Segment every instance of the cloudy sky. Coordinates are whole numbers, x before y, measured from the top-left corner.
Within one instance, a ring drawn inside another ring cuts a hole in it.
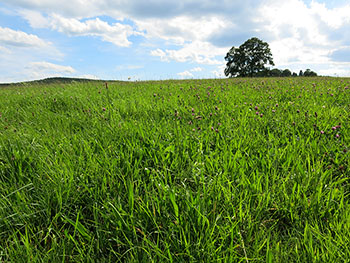
[[[104,79],[129,79],[135,80],[181,78],[205,78],[224,77],[223,70],[225,66],[224,55],[233,46],[238,46],[248,39],[255,36],[269,43],[276,67],[281,69],[288,68],[296,72],[309,68],[322,75],[339,76],[350,76],[350,1],[340,0],[219,0],[215,1],[209,0],[77,0],[0,0],[0,82],[9,82],[38,79],[54,76],[81,77]]]

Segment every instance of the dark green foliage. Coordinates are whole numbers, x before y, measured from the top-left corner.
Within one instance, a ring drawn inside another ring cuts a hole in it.
[[[251,77],[255,76],[266,69],[265,65],[267,64],[274,65],[271,51],[268,44],[257,38],[253,37],[245,42],[238,48],[232,47],[227,54],[225,58],[227,62],[225,71],[224,72],[226,76],[235,77],[235,76],[244,77]]]

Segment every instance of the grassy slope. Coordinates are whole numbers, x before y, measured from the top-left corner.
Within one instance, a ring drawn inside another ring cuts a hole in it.
[[[350,144],[349,112],[350,96],[349,79],[327,78],[200,80],[122,83],[110,83],[107,90],[102,82],[62,84],[38,84],[0,89],[0,261],[22,262],[33,261],[54,262],[71,261],[131,262],[240,262],[346,262],[350,257],[350,208],[349,204]]]

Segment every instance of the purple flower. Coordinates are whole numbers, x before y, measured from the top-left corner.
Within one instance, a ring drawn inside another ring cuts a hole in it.
[[[322,130],[319,132],[322,134],[324,134],[324,131]]]
[[[332,126],[332,129],[333,131],[337,129],[338,128],[334,126],[333,128]]]
[[[102,110],[105,111],[106,111],[106,108],[104,106]]]
[[[338,138],[341,136],[338,134],[337,133],[335,137]]]

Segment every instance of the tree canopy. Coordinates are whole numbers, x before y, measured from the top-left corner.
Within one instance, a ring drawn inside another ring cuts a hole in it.
[[[233,46],[225,56],[225,60],[227,61],[225,70],[224,72],[226,76],[235,77],[292,77],[300,76],[311,77],[317,76],[317,73],[308,69],[304,72],[300,70],[299,74],[293,72],[288,69],[283,70],[275,68],[271,69],[264,65],[269,65],[274,66],[274,64],[271,51],[267,43],[255,37],[248,40],[241,45],[237,48]]]
[[[229,51],[225,57],[225,59],[227,62],[226,67],[224,72],[226,76],[234,77],[238,76],[243,77],[251,77],[256,76],[261,74],[258,73],[268,70],[264,65],[268,64],[273,66],[274,64],[271,51],[267,43],[255,37],[253,37],[245,42],[239,47],[237,48],[233,46]]]

